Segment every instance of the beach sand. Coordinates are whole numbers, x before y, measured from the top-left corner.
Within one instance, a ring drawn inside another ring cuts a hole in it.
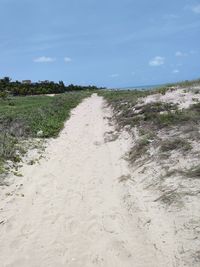
[[[131,141],[127,133],[123,133],[117,138],[112,139],[114,128],[110,119],[111,111],[105,105],[104,99],[94,94],[93,96],[85,100],[76,108],[72,112],[71,117],[66,123],[58,138],[49,140],[44,158],[37,164],[32,166],[24,165],[22,169],[23,177],[16,177],[14,182],[10,187],[1,187],[0,216],[0,262],[2,267],[59,267],[63,266],[72,267],[94,266],[123,267],[158,267],[183,266],[177,255],[177,248],[174,239],[174,231],[173,224],[168,224],[162,212],[157,216],[158,210],[151,211],[146,209],[143,196],[140,190],[131,204],[130,188],[134,190],[134,183],[126,185],[122,182],[129,178],[132,170],[128,167],[128,163],[124,158],[125,153],[130,149]],[[150,218],[156,217],[154,227],[148,227],[152,223]],[[161,239],[164,232],[166,239]],[[162,244],[160,248],[155,244]]]

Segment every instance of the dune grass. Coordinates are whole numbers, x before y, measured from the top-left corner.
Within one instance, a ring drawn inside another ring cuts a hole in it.
[[[177,137],[170,140],[171,139],[169,139],[162,141],[160,145],[160,151],[163,152],[169,152],[175,150],[180,150],[187,151],[191,149],[192,148],[188,140],[184,139],[179,137],[178,139]]]
[[[192,167],[189,169],[185,171],[185,175],[190,178],[199,179],[200,179],[200,165],[198,165],[193,167]]]
[[[174,150],[178,150],[183,152],[188,151],[192,148],[185,138],[184,139],[174,137],[170,140],[161,141],[157,136],[160,131],[164,131],[166,132],[173,130],[181,131],[185,129],[186,126],[196,140],[199,134],[194,135],[194,133],[194,129],[198,129],[200,122],[200,103],[196,103],[192,105],[187,109],[180,110],[177,105],[171,103],[155,102],[144,104],[142,97],[147,96],[151,94],[160,93],[159,88],[152,91],[105,91],[100,94],[106,99],[108,103],[113,109],[113,116],[116,122],[117,129],[130,129],[130,133],[133,133],[132,128],[136,127],[140,136],[139,140],[133,147],[130,153],[130,161],[133,162],[142,157],[148,150],[150,144],[155,144],[156,148],[160,146],[160,152],[169,152]],[[151,133],[151,137],[147,137],[147,133]],[[146,141],[148,142],[143,142],[144,137]],[[199,131],[195,130],[195,134]]]
[[[178,110],[177,105],[169,103],[157,102],[156,103],[142,104],[142,100],[136,107],[139,98],[152,94],[152,91],[138,91],[109,91],[101,92],[101,94],[107,101],[112,107],[114,111],[114,115],[116,120],[121,127],[123,127],[127,125],[140,127],[144,130],[159,129],[166,127],[172,127],[178,125],[180,126],[186,123],[190,123],[194,125],[200,123],[200,103],[196,103],[192,105],[189,109]]]

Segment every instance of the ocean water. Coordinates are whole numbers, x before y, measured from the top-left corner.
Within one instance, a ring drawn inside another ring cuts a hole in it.
[[[166,84],[157,84],[155,85],[151,85],[137,86],[130,87],[116,88],[112,88],[116,90],[116,89],[119,90],[136,90],[136,89],[140,90],[144,90],[155,89],[163,86]]]

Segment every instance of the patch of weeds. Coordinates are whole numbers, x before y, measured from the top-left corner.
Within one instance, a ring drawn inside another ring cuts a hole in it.
[[[190,178],[199,179],[200,179],[200,165],[196,166],[195,166],[185,171],[185,175]]]
[[[184,125],[179,129],[185,134],[190,134],[192,132],[198,132],[199,131],[199,127],[198,129],[197,125],[189,124],[185,125]]]
[[[165,95],[169,89],[168,87],[163,87],[159,88],[155,90],[156,92],[157,93],[161,93],[159,94]]]
[[[199,102],[199,99],[197,98],[192,98],[192,101],[195,102]]]
[[[191,105],[189,109],[191,111],[197,112],[200,113],[200,103],[196,103],[196,104]]]
[[[120,183],[125,182],[131,179],[131,176],[129,175],[123,175],[118,178],[118,179]]]
[[[147,138],[148,139],[152,140],[157,136],[155,131],[151,131],[150,129],[140,127],[138,128],[139,134],[139,135]]]
[[[4,162],[0,160],[0,175],[5,173],[6,169],[5,170]]]
[[[23,177],[23,175],[21,173],[14,171],[13,170],[13,174],[18,177]]]
[[[104,139],[105,143],[109,142],[113,142],[117,140],[119,136],[119,134],[115,132],[111,131],[110,132],[106,132],[104,135]]]
[[[160,151],[162,152],[166,152],[176,150],[180,150],[187,151],[191,149],[192,148],[189,142],[186,140],[182,138],[174,138],[176,139],[171,139],[165,140],[161,142]]]
[[[36,163],[35,160],[30,160],[28,163],[28,165],[34,165]]]
[[[29,165],[33,165],[37,163],[38,163],[39,159],[35,159],[34,161],[33,159],[29,161],[28,164]]]
[[[18,154],[13,157],[13,162],[16,163],[20,163],[22,160],[20,156],[20,154],[19,156]]]
[[[173,86],[178,86],[183,88],[184,87],[199,86],[200,84],[200,79],[195,79],[197,80],[186,80],[181,82],[168,84],[168,86],[172,87]]]
[[[128,124],[132,124],[136,126],[139,126],[145,129],[146,128],[149,130],[154,131],[162,128],[168,126],[174,125],[176,121],[178,121],[180,116],[179,116],[177,108],[177,105],[171,104],[169,103],[158,102],[154,103],[150,103],[140,107],[140,110],[136,113],[132,112],[127,112],[128,116],[128,118],[124,118],[124,122],[125,124],[129,121],[133,122]]]
[[[177,175],[184,175],[184,171],[180,169],[173,169],[166,171],[166,174],[164,175],[164,179],[165,178]]]
[[[138,141],[133,147],[129,153],[129,158],[131,162],[133,162],[147,153],[149,143],[150,143],[149,139],[145,137],[142,138],[138,140]]]
[[[17,139],[13,137],[8,134],[1,134],[0,137],[0,159],[4,160],[8,160],[9,159],[13,160],[15,159],[17,155],[16,154],[16,149]]]
[[[151,114],[152,116],[152,112],[154,115],[154,113],[158,113],[167,111],[168,112],[172,110],[176,110],[177,109],[177,105],[170,103],[158,102],[154,102],[156,103],[150,103],[145,105],[141,107],[141,109],[140,113],[142,113],[146,115],[147,116]]]
[[[27,152],[28,148],[25,148],[24,144],[23,143],[21,144],[22,143],[18,144],[17,145],[16,147],[18,155],[20,155],[24,156]],[[30,146],[29,147],[30,149]]]
[[[177,174],[178,171],[175,169],[171,170],[168,170],[165,175],[165,177],[170,177]]]
[[[193,93],[195,94],[199,94],[200,92],[200,90],[198,89],[193,89]]]
[[[189,122],[185,125],[184,125],[178,129],[185,135],[187,135],[187,138],[191,140],[195,140],[199,141],[200,137],[200,135],[199,128],[197,124],[193,124]]]
[[[180,195],[178,194],[176,189],[174,190],[170,190],[163,193],[160,197],[153,201],[155,202],[160,201],[166,205],[170,206],[171,205],[174,203],[176,203],[180,201]]]
[[[10,192],[8,192],[5,194],[8,198],[8,196],[12,196],[14,194]]]

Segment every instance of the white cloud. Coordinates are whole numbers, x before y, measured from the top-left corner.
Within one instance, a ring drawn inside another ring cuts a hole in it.
[[[191,8],[194,13],[199,14],[200,14],[200,4],[199,4],[195,6],[194,6]]]
[[[67,63],[71,62],[73,60],[69,57],[64,57],[64,61]]]
[[[178,69],[174,69],[173,72],[174,74],[178,74],[180,71]]]
[[[164,64],[165,62],[165,58],[160,56],[158,56],[154,57],[151,61],[150,59],[149,65],[152,66],[159,66]]]
[[[183,57],[187,56],[187,53],[184,53],[180,51],[177,51],[175,54],[176,57]]]
[[[116,74],[111,74],[110,76],[111,78],[115,78],[119,76],[119,74],[118,74],[114,73]]]
[[[36,58],[33,60],[33,61],[37,63],[48,63],[53,62],[57,59],[53,58],[44,56]]]

